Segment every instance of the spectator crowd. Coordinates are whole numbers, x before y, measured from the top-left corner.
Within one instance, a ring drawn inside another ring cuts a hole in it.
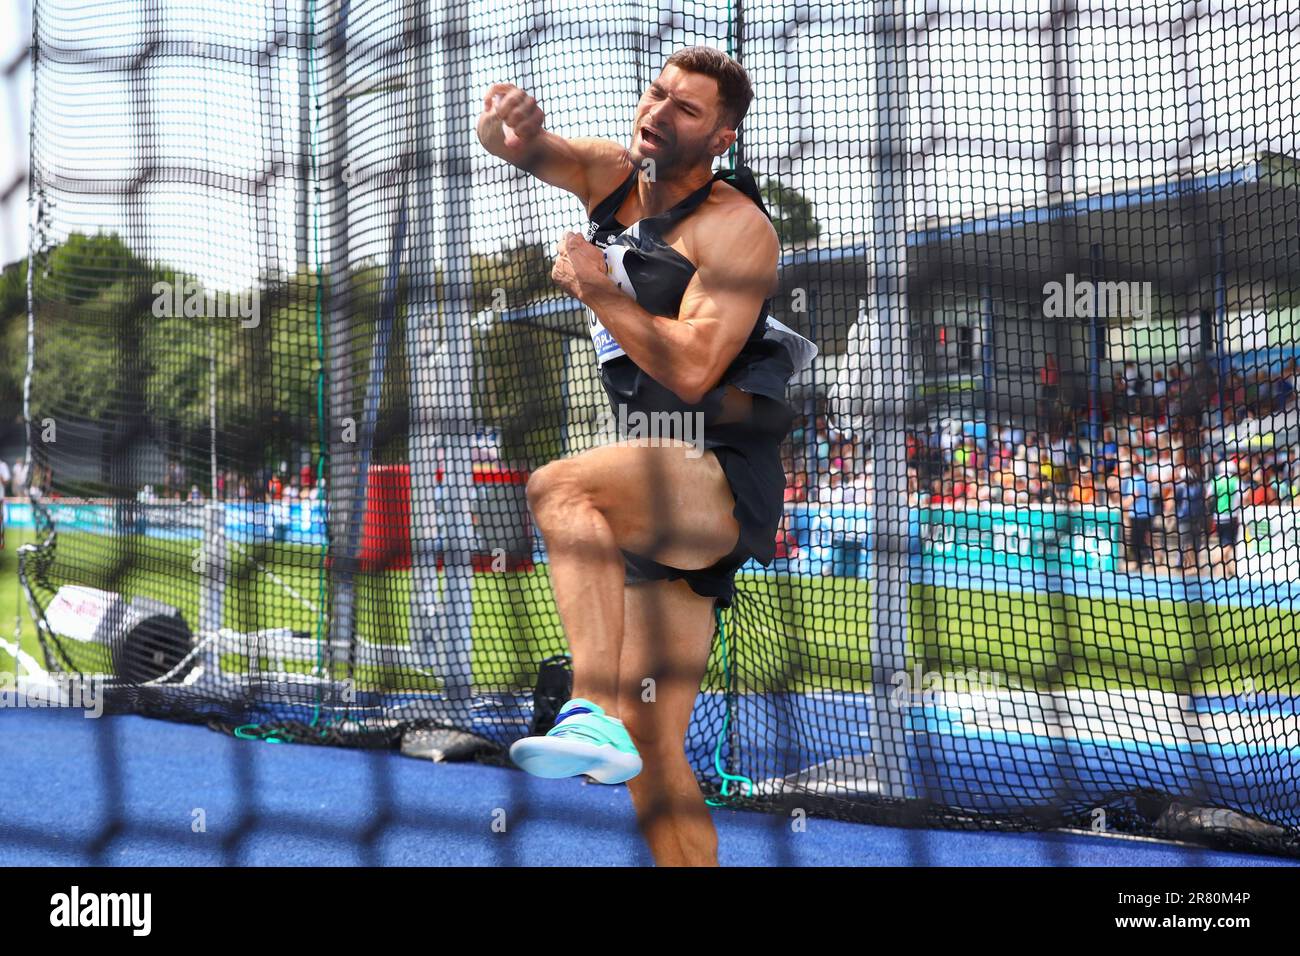
[[[297,475],[286,477],[286,465],[282,463],[279,469],[262,468],[253,478],[233,469],[219,470],[216,480],[216,496],[218,500],[251,503],[289,503],[300,500],[316,500],[322,493],[323,480],[317,480],[313,466],[309,463],[303,464]],[[201,485],[190,480],[189,471],[178,461],[174,460],[167,466],[166,479],[160,491],[152,483],[144,485],[137,494],[137,500],[146,503],[174,501],[204,502],[208,497],[203,488],[210,488],[210,484]]]
[[[1218,384],[1202,363],[1173,363],[1153,371],[1148,382],[1137,363],[1128,363],[1115,375],[1113,392],[1105,402],[1100,436],[1092,439],[1086,415],[1061,414],[1043,429],[956,419],[934,422],[906,434],[908,504],[962,508],[1082,506],[1115,509],[1122,514],[1124,546],[1121,570],[1151,569],[1162,574],[1235,574],[1234,554],[1243,507],[1287,504],[1300,498],[1300,457],[1286,439],[1286,423],[1300,424],[1295,412],[1297,364],[1293,359],[1276,372],[1264,370],[1248,376],[1232,370]],[[873,456],[861,437],[843,434],[820,412],[797,423],[784,450],[786,501],[834,505],[872,505],[874,494]],[[795,547],[788,534],[779,541],[783,551]]]

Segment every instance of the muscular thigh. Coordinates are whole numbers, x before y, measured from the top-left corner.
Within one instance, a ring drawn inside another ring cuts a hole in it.
[[[718,459],[710,449],[697,456],[688,444],[647,447],[632,440],[601,446],[565,460],[577,468],[576,476],[586,496],[608,520],[620,548],[685,571],[706,568],[731,552],[738,540],[740,529],[733,515],[735,501]]]
[[[624,636],[619,664],[620,714],[634,737],[643,744],[676,748],[681,747],[705,673],[714,633],[713,600],[694,593],[684,580],[658,581],[625,586]]]

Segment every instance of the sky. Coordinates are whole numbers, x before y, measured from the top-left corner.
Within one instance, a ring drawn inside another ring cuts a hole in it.
[[[0,191],[6,189],[15,176],[27,169],[28,122],[31,104],[30,89],[31,70],[25,64],[10,76],[0,76]],[[0,0],[0,67],[7,67],[27,47],[30,37],[29,0]],[[9,202],[0,205],[0,266],[13,261],[24,255],[27,244],[26,190],[24,189]]]
[[[911,169],[906,205],[911,224],[1042,202],[1049,185],[1048,152],[1060,152],[1063,192],[1076,194],[1217,164],[1266,149],[1300,156],[1295,120],[1300,91],[1300,45],[1288,42],[1300,24],[1293,0],[1209,1],[1194,5],[1146,0],[1077,0],[1055,98],[1051,0],[913,0],[908,18],[906,123],[886,127],[902,134]],[[160,0],[168,46],[142,75],[101,68],[108,57],[140,54],[143,3],[42,0],[42,45],[58,54],[42,64],[36,118],[38,172],[53,197],[52,237],[74,230],[123,230],[139,251],[198,274],[213,288],[240,288],[265,260],[293,267],[296,189],[290,179],[271,176],[267,199],[259,205],[248,186],[297,153],[298,61],[284,54],[262,75],[249,63],[278,27],[259,0]],[[470,37],[453,50],[452,85],[443,83],[444,55],[425,76],[401,42],[401,5],[381,0],[353,0],[350,39],[358,51],[349,68],[349,249],[352,260],[387,258],[397,217],[400,156],[415,145],[419,109],[427,110],[431,154],[441,160],[453,140],[470,161],[458,184],[468,199],[469,227],[448,229],[442,176],[423,175],[412,228],[433,235],[432,254],[442,259],[456,246],[486,253],[525,240],[553,241],[563,229],[583,226],[577,198],[521,177],[481,149],[472,130],[483,93],[493,81],[515,82],[538,98],[555,133],[628,141],[636,99],[671,51],[694,42],[725,47],[725,0],[663,4],[609,0],[463,3]],[[744,126],[747,160],[761,176],[776,175],[813,201],[826,245],[861,241],[873,228],[869,183],[873,143],[882,135],[869,16],[876,5],[862,0],[821,3],[747,2],[745,60],[757,97]],[[4,90],[2,173],[24,162],[28,75],[24,69]],[[189,182],[122,192],[148,162],[199,171],[216,189]],[[0,219],[0,254],[10,262],[26,245],[26,211],[17,203]],[[18,0],[2,0],[0,54],[4,62],[27,34]],[[395,78],[407,88],[373,91],[377,81]],[[321,243],[330,244],[329,222],[322,222]]]

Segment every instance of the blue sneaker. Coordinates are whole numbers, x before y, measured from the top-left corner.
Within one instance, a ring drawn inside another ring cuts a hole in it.
[[[600,706],[584,698],[573,698],[562,707],[553,727],[545,736],[528,736],[517,741],[510,747],[510,757],[517,766],[535,776],[552,779],[586,775],[601,783],[612,784],[622,783],[640,774],[643,762],[621,720],[607,716]]]

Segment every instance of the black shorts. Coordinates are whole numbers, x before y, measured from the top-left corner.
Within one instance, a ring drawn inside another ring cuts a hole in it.
[[[730,553],[709,567],[696,570],[681,570],[623,550],[626,584],[644,583],[648,581],[685,579],[696,594],[715,598],[715,606],[729,608],[734,600],[734,573],[752,557],[767,567],[775,557],[775,536],[782,517],[786,480],[779,453],[779,439],[773,435],[758,433],[746,427],[716,426],[704,435],[704,448],[715,452],[735,500],[733,515],[740,527],[739,540]]]
[[[734,598],[734,577],[736,570],[750,558],[748,551],[739,543],[731,553],[708,568],[696,570],[683,570],[664,565],[626,551],[622,551],[625,564],[625,585],[639,584],[654,580],[668,580],[685,579],[693,591],[702,596],[715,598],[715,605],[724,608],[730,607]]]

